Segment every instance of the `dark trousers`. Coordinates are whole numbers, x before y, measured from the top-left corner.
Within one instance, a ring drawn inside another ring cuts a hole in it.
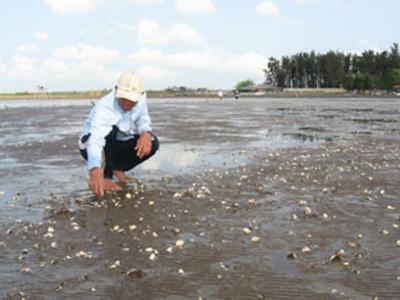
[[[112,130],[106,137],[106,144],[104,148],[105,163],[104,174],[105,178],[113,178],[113,171],[127,171],[132,169],[138,165],[145,161],[155,154],[159,147],[159,142],[156,136],[153,133],[151,150],[150,154],[141,158],[137,156],[135,148],[138,140],[140,136],[136,135],[134,138],[127,141],[117,141],[116,138],[118,132],[118,128],[114,125]],[[87,160],[87,149],[84,150],[80,150],[82,156]]]

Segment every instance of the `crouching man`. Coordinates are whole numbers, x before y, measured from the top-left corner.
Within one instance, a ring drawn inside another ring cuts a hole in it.
[[[89,114],[85,122],[84,127],[80,135],[79,146],[81,154],[87,161],[87,166],[90,174],[89,187],[97,197],[102,197],[107,190],[121,190],[121,184],[125,184],[132,180],[125,172],[132,169],[154,155],[160,146],[158,140],[151,130],[151,121],[148,111],[146,97],[142,80],[134,72],[125,72],[120,77],[114,91],[110,93],[98,101]],[[113,175],[118,179],[117,183],[113,181]]]

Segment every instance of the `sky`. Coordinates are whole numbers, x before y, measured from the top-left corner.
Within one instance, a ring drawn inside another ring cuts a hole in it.
[[[395,42],[400,43],[400,0],[394,0],[156,0],[15,0],[2,2],[0,13],[0,92],[35,91],[38,85],[44,85],[49,91],[82,90],[110,88],[117,82],[120,73],[127,70],[137,72],[144,80],[146,89],[161,89],[173,86],[183,86],[195,88],[229,89],[234,87],[237,82],[248,79],[260,84],[264,79],[263,69],[267,67],[268,58],[272,56],[277,58],[303,51],[324,53],[330,50],[358,53],[368,49],[379,51],[387,50]]]

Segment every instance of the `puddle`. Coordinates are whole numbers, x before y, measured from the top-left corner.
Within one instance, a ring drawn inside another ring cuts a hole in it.
[[[190,145],[186,145],[166,143],[164,145],[161,141],[161,146],[157,154],[134,170],[138,177],[150,178],[154,179],[164,175],[180,175],[200,172],[212,168],[229,168],[245,162],[248,158],[240,153],[233,153],[227,149],[218,149],[213,147],[207,146],[198,147]]]
[[[326,137],[317,135],[298,133],[288,133],[274,134],[270,133],[265,137],[257,141],[251,143],[251,147],[273,150],[276,149],[293,147],[302,146],[317,146],[325,142],[330,142],[334,141],[332,137]]]
[[[83,106],[87,106],[92,105],[93,101],[94,100],[71,99],[53,100],[50,99],[46,100],[0,100],[0,110],[6,109],[21,108],[30,108],[35,107],[33,108],[54,107],[60,107]]]

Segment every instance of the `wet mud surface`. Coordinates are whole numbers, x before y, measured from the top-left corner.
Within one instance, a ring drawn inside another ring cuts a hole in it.
[[[86,102],[54,106],[0,105],[1,128],[0,133],[0,297],[7,299],[246,299],[400,299],[400,293],[400,138],[399,129],[400,101],[396,99],[284,99],[208,100],[150,100],[150,110],[155,131],[162,144],[156,156],[133,172],[139,181],[98,201],[87,191],[87,172],[76,148],[78,131],[91,105]]]

